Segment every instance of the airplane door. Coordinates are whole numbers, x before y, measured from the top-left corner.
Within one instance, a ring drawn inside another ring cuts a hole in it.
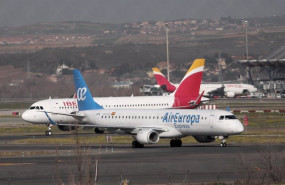
[[[214,128],[214,115],[210,115],[210,128]]]

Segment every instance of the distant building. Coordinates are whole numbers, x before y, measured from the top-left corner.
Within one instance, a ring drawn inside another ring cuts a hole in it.
[[[226,69],[226,62],[225,58],[219,58],[218,61],[218,66],[221,66],[222,69]]]
[[[113,82],[112,85],[113,88],[130,88],[132,84],[132,82],[128,81],[121,81],[117,82]]]
[[[64,69],[69,69],[69,67],[67,65],[63,64],[62,65],[57,67],[56,73],[57,77],[58,75],[62,75]]]

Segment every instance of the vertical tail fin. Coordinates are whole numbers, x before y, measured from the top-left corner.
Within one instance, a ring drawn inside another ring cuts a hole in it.
[[[155,76],[157,83],[162,89],[166,91],[171,93],[175,91],[176,87],[167,80],[167,79],[161,72],[158,68],[152,68],[154,76]]]
[[[73,72],[74,82],[76,88],[76,92],[78,105],[78,110],[80,111],[87,110],[102,109],[104,108],[94,101],[90,91],[83,78],[80,72],[80,71],[75,69]]]
[[[175,101],[173,107],[184,106],[185,106],[189,103],[186,103],[192,100],[196,100],[199,95],[200,87],[202,79],[205,61],[205,59],[195,59],[192,65],[184,77],[174,93],[175,99]]]

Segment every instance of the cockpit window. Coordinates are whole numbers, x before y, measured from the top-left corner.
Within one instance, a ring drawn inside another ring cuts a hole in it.
[[[226,120],[231,119],[238,119],[233,115],[226,115],[225,118]]]
[[[35,107],[33,106],[29,108],[31,109],[29,110],[35,109]]]
[[[43,110],[43,108],[44,107],[40,106],[40,109]]]
[[[224,118],[224,116],[220,116],[219,120],[223,120]]]
[[[35,108],[39,110],[39,106],[35,106],[37,107]]]

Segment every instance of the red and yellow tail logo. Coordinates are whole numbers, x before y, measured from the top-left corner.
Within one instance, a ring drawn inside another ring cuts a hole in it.
[[[175,97],[175,101],[173,105],[173,107],[186,106],[188,106],[190,101],[196,100],[199,95],[199,92],[202,79],[205,61],[205,59],[196,59],[182,80],[179,86],[176,90],[174,95]]]
[[[158,68],[152,68],[154,76],[155,76],[157,83],[162,89],[166,91],[171,93],[175,91],[176,87],[170,83],[167,79],[161,72]]]

